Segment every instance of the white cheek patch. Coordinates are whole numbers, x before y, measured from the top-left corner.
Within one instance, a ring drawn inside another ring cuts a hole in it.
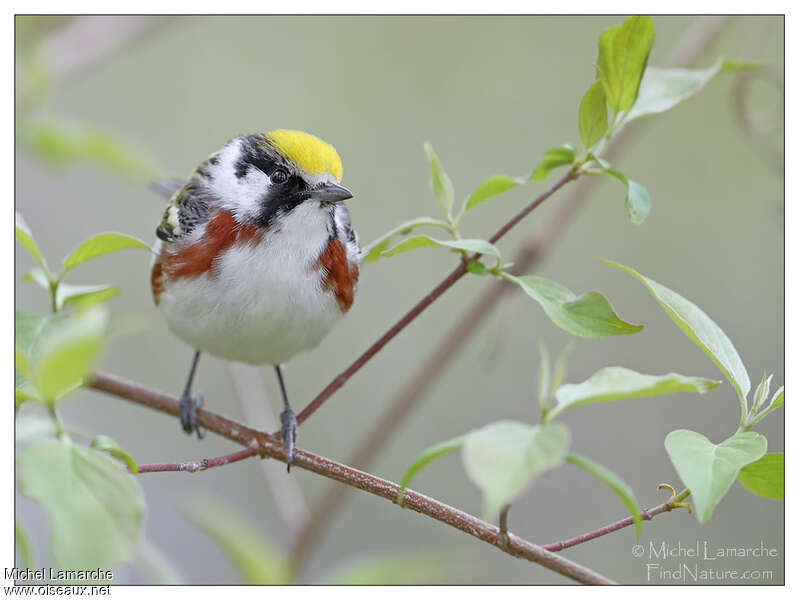
[[[211,172],[212,176],[210,187],[219,200],[220,207],[230,210],[240,222],[258,217],[260,210],[260,202],[271,185],[269,177],[258,169],[251,166],[243,178],[236,177],[236,164],[241,155],[241,140],[235,139],[219,152],[219,162]]]
[[[236,199],[228,207],[234,214],[238,221],[242,222],[249,219],[256,219],[261,211],[261,201],[271,184],[268,176],[255,167],[250,166],[244,178],[237,179],[238,187],[235,195],[221,197],[224,205],[226,198]]]

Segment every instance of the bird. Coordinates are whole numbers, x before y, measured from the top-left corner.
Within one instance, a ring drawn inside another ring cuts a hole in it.
[[[172,333],[195,350],[180,401],[180,422],[185,433],[203,438],[204,433],[197,423],[197,408],[203,404],[203,393],[192,392],[192,384],[202,352],[229,361],[274,366],[283,399],[283,410],[280,415],[287,470],[291,468],[295,452],[297,419],[289,401],[282,365],[297,354],[315,348],[352,306],[357,286],[362,255],[345,201],[354,195],[342,185],[342,163],[336,148],[310,133],[280,128],[266,133],[237,136],[205,160],[170,198],[157,231],[150,280],[153,299]]]

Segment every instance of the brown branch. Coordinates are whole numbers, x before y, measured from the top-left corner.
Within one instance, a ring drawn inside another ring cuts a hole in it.
[[[375,457],[402,421],[471,336],[505,293],[519,289],[505,281],[496,281],[472,304],[445,335],[431,354],[425,359],[400,392],[388,403],[388,407],[353,453],[348,463],[362,469]],[[513,272],[518,274],[528,270],[547,254],[582,206],[598,182],[598,178],[586,178],[579,182],[572,195],[560,205],[552,218],[539,230],[538,234],[521,247],[513,259],[514,265]],[[310,520],[298,535],[290,556],[290,565],[297,571],[318,539],[324,534],[331,519],[340,510],[349,490],[332,484],[312,510]],[[697,21],[676,45],[673,53],[667,61],[668,66],[689,66],[713,42],[727,22],[728,17],[708,17]],[[608,145],[605,155],[615,159],[641,130],[642,122],[636,121],[626,126]]]
[[[459,265],[384,334],[353,362],[349,367],[330,382],[297,416],[297,421],[300,425],[309,417],[338,389],[403,329],[456,282],[467,273],[466,261],[461,261]],[[500,228],[488,241],[495,243],[526,216],[565,184],[580,177],[574,170],[570,170],[562,177],[534,199]],[[473,259],[479,256],[474,254]]]
[[[406,488],[402,507],[426,515],[512,554],[538,564],[583,584],[615,584],[611,580],[579,564],[551,552],[512,534],[507,534],[507,549],[501,548],[499,528],[462,511]],[[297,448],[294,467],[308,470],[388,500],[394,503],[400,488],[397,484],[312,453]],[[283,461],[285,457],[283,444],[277,436],[258,431],[214,413],[198,408],[197,415],[198,425],[247,447],[235,455],[240,459],[257,454]],[[177,399],[109,374],[97,373],[89,384],[91,388],[124,398],[171,415],[179,415],[179,405]]]

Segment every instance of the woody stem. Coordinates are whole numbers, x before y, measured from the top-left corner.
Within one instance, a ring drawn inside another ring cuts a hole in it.
[[[431,517],[495,546],[508,553],[529,560],[583,584],[615,584],[612,580],[566,558],[545,549],[509,533],[506,543],[502,545],[499,528],[462,511],[406,488],[402,507]],[[258,455],[284,461],[284,445],[278,437],[251,428],[204,409],[197,409],[197,421],[199,425],[247,448],[226,457],[229,461],[234,455],[236,460]],[[293,466],[313,472],[394,502],[400,489],[397,484],[312,453],[297,448]],[[92,388],[124,398],[171,415],[179,415],[179,400],[159,392],[109,374],[96,373],[89,384]],[[170,469],[182,464],[158,464],[147,467],[149,471],[193,471]]]

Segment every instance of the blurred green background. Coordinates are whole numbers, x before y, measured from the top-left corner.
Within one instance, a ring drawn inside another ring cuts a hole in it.
[[[363,244],[406,219],[439,211],[429,188],[423,141],[431,141],[455,184],[458,199],[491,174],[527,175],[547,148],[576,141],[579,98],[593,79],[598,35],[620,17],[312,17],[136,17],[143,28],[124,45],[55,79],[31,111],[109,129],[149,154],[160,177],[187,176],[199,162],[234,135],[283,128],[305,129],[336,145],[345,166],[344,184],[356,193],[349,209]],[[679,373],[722,379],[714,364],[679,331],[637,281],[597,260],[598,255],[628,264],[695,301],[728,333],[756,383],[765,369],[784,383],[783,218],[781,91],[765,79],[754,82],[749,108],[770,133],[765,148],[752,144],[736,122],[733,77],[722,75],[690,102],[648,120],[644,131],[617,162],[621,169],[650,189],[654,210],[645,225],[633,226],[625,215],[623,191],[616,181],[603,182],[536,271],[577,291],[603,290],[623,318],[647,326],[637,335],[595,340],[575,339],[566,381],[580,382],[602,366],[620,365],[646,373]],[[395,481],[420,449],[498,419],[537,420],[536,383],[539,339],[555,353],[570,340],[530,300],[515,293],[496,307],[367,469]],[[303,582],[318,582],[348,561],[422,551],[429,569],[405,580],[454,583],[563,583],[563,577],[511,557],[465,534],[366,494],[349,491],[348,501],[300,574]],[[704,396],[678,395],[583,407],[565,413],[575,450],[598,459],[628,481],[647,508],[666,500],[657,483],[680,483],[664,451],[663,438],[670,430],[691,427],[717,442],[735,430],[739,414],[736,396],[727,382]],[[149,474],[139,477],[149,504],[145,536],[173,562],[186,583],[237,583],[240,578],[218,547],[185,516],[192,499],[214,499],[253,524],[258,532],[284,548],[292,538],[278,511],[259,460],[251,460],[198,474]],[[92,233],[114,230],[152,240],[164,202],[146,188],[144,178],[120,179],[86,164],[55,170],[17,150],[16,203],[52,264]],[[343,462],[405,380],[487,284],[488,280],[472,276],[461,281],[379,354],[300,429],[299,446]],[[453,267],[452,254],[423,249],[365,266],[354,308],[319,348],[290,362],[285,371],[294,405],[299,409]],[[128,250],[87,264],[72,273],[70,283],[115,283],[123,292],[110,303],[115,317],[146,328],[113,342],[103,363],[103,369],[177,395],[184,383],[192,351],[169,333],[149,294],[149,256]],[[755,497],[737,483],[705,526],[681,510],[645,523],[641,543],[750,547],[762,542],[781,551],[776,559],[709,561],[706,569],[772,569],[772,583],[783,583],[784,504]],[[511,508],[509,529],[538,544],[561,540],[626,516],[625,507],[602,483],[569,465],[547,473]],[[110,434],[141,463],[190,460],[234,451],[234,445],[213,435],[200,442],[181,433],[177,420],[89,390],[64,404],[64,418],[92,434]],[[719,56],[760,60],[783,75],[783,18],[735,16],[695,64],[706,67]],[[634,531],[629,528],[564,553],[622,583],[647,583],[646,559],[633,557]],[[413,488],[477,515],[480,497],[453,453],[419,474]],[[196,383],[211,410],[246,420],[226,363],[204,356]],[[73,35],[35,61],[46,74],[49,60],[64,62],[100,47],[133,24],[132,17],[86,17],[102,35]],[[470,212],[462,228],[467,236],[486,237],[547,183],[522,186]],[[697,17],[655,17],[656,39],[649,64],[661,65]],[[500,247],[509,258],[569,193],[559,193],[502,240]],[[33,261],[18,246],[16,307],[47,313],[45,293],[20,279]],[[45,565],[48,524],[36,505],[18,495],[18,510]],[[76,25],[71,19],[43,18],[31,28],[18,26],[18,50]],[[287,477],[277,470],[277,482],[296,487],[311,505],[330,482],[299,469]],[[774,451],[783,450],[783,413],[778,411],[759,425]],[[270,367],[259,370],[271,404],[265,413],[278,415],[278,390]],[[148,582],[147,573],[135,564],[117,569],[115,582]]]

